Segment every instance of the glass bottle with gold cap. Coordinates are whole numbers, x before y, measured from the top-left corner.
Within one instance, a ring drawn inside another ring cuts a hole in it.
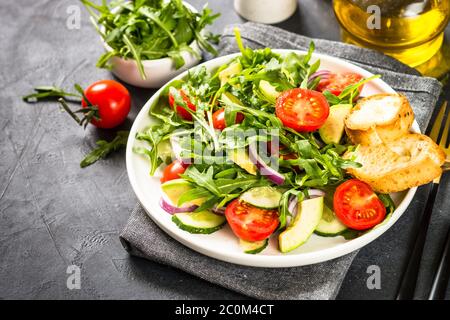
[[[343,40],[360,46],[372,48],[384,52],[413,67],[417,66],[427,61],[439,51],[443,42],[444,36],[443,32],[450,19],[450,0],[332,0],[336,16],[343,29]]]

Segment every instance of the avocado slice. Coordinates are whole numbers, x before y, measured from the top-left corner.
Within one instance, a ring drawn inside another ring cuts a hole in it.
[[[339,143],[343,135],[345,126],[344,121],[348,114],[351,112],[352,106],[351,104],[341,104],[330,107],[330,112],[328,117],[326,121],[323,125],[319,130],[319,133],[322,139],[326,144]]]
[[[228,92],[223,92],[221,98],[222,96],[222,100],[224,96],[229,99],[232,103],[239,104],[237,105],[243,106],[242,102],[235,96],[232,93]]]
[[[240,63],[237,61],[230,64],[230,65],[221,71],[220,71],[218,76],[221,82],[221,86],[228,82],[229,79],[233,76],[241,72],[242,71],[242,67]]]
[[[304,200],[299,204],[297,214],[289,227],[279,235],[279,246],[281,252],[285,253],[293,250],[305,243],[310,237],[316,228],[322,218],[324,203],[324,198],[322,197],[315,198]]]
[[[169,200],[176,206],[178,206],[178,203],[181,196],[186,192],[193,189],[195,187],[191,183],[183,179],[175,179],[166,182],[161,185],[162,190]],[[205,198],[198,198],[184,204],[184,206],[195,205],[199,206],[205,202]]]
[[[234,149],[229,151],[228,156],[230,159],[232,161],[240,167],[245,170],[249,173],[253,175],[257,175],[257,169],[256,165],[252,162],[245,148],[240,148],[242,149]]]
[[[274,86],[267,81],[265,80],[261,80],[259,83],[259,88],[262,94],[269,100],[274,103],[275,103],[276,100],[281,93],[282,92],[278,92]]]

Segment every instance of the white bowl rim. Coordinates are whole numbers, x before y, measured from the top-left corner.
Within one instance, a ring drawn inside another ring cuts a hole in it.
[[[190,242],[188,233],[183,233],[177,234],[171,231],[169,227],[162,222],[158,220],[157,216],[152,214],[153,206],[149,204],[139,187],[135,176],[136,174],[131,160],[133,156],[137,156],[132,150],[134,143],[138,125],[145,117],[149,117],[148,113],[148,109],[159,96],[166,85],[174,80],[180,79],[186,76],[190,69],[189,69],[171,80],[165,85],[160,88],[144,105],[133,123],[127,143],[126,152],[126,166],[130,183],[139,201],[142,205],[150,218],[169,235],[184,245],[200,253],[219,260],[245,266],[274,268],[295,267],[308,265],[322,262],[334,259],[343,256],[359,249],[368,244],[376,239],[389,229],[403,214],[412,200],[416,192],[417,187],[409,189],[400,203],[393,213],[389,220],[371,231],[356,238],[332,247],[310,252],[294,254],[278,255],[250,255],[242,252],[238,253],[230,253],[222,254],[207,247],[201,244]],[[351,63],[335,57],[317,53],[313,53],[313,58],[328,60],[329,62],[347,69],[351,68],[366,78],[372,76],[373,74],[362,68]],[[242,53],[234,53],[210,60],[194,67],[196,68],[206,66],[218,66],[227,62]],[[271,49],[274,53],[285,54],[292,52],[302,55],[306,54],[305,51],[289,49]],[[383,91],[387,93],[396,93],[391,87],[382,80],[378,78],[373,80],[383,87]],[[420,129],[415,119],[411,130],[420,134]],[[160,209],[156,208],[155,211]]]
[[[149,68],[155,65],[158,65],[162,63],[170,62],[173,60],[169,57],[163,57],[165,58],[141,60],[143,66]],[[194,13],[198,13],[198,10],[191,4],[185,1],[181,2]],[[100,39],[106,51],[109,52],[114,51],[105,41],[101,35]],[[188,45],[195,51],[201,51],[195,39]],[[132,58],[125,58],[120,56],[116,56],[113,58],[119,59],[125,61],[136,61]],[[191,54],[190,52],[186,51],[181,52],[182,55]],[[111,10],[111,12],[117,11],[120,8],[116,7]],[[101,25],[99,30],[103,31],[104,29],[103,25]]]

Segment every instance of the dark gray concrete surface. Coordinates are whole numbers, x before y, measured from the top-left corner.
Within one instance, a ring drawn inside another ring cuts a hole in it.
[[[125,171],[124,152],[119,152],[89,168],[79,169],[79,162],[100,137],[110,138],[113,133],[89,127],[86,131],[80,128],[52,102],[29,105],[22,102],[20,97],[37,85],[53,84],[69,89],[75,83],[86,85],[95,80],[112,77],[108,71],[96,69],[95,63],[102,50],[98,37],[88,21],[86,12],[82,9],[81,29],[69,30],[66,26],[68,5],[79,5],[77,1],[20,0],[0,2],[1,29],[0,36],[0,299],[220,299],[245,298],[238,294],[208,283],[175,269],[128,256],[119,243],[118,236],[136,202]],[[398,223],[384,235],[360,251],[344,282],[339,298],[350,299],[390,299],[394,297],[399,278],[426,194],[422,191],[414,201],[415,210],[408,210]],[[338,40],[340,33],[328,0],[299,0],[300,10],[290,19],[279,26],[307,36]],[[436,252],[443,241],[445,228],[450,222],[449,216],[433,221],[425,253],[417,297],[426,297],[437,257]],[[243,20],[233,11],[231,0],[210,0],[210,7],[223,14],[213,29],[219,33],[226,24]],[[129,127],[140,108],[154,91],[128,87],[133,97],[133,106],[128,121],[123,127]],[[382,290],[368,290],[366,286],[367,268],[371,265],[381,266]],[[81,290],[68,290],[66,269],[71,263],[81,267]],[[436,210],[447,213],[450,207],[448,175],[436,201]],[[198,7],[206,0],[189,0]]]

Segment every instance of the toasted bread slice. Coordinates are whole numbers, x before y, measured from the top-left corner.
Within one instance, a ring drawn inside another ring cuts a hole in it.
[[[406,134],[397,140],[377,145],[365,146],[361,145],[356,151],[346,153],[343,157],[348,158],[355,157],[354,160],[362,164],[362,168],[350,168],[346,171],[355,177],[369,184],[376,192],[385,193],[398,192],[413,187],[428,183],[442,174],[441,167],[445,160],[445,153],[433,140],[426,136],[419,134]]]
[[[379,94],[361,99],[345,120],[345,127],[347,135],[354,144],[370,145],[377,144],[384,142],[392,141],[409,132],[414,119],[414,114],[409,102],[405,96],[394,94]]]

